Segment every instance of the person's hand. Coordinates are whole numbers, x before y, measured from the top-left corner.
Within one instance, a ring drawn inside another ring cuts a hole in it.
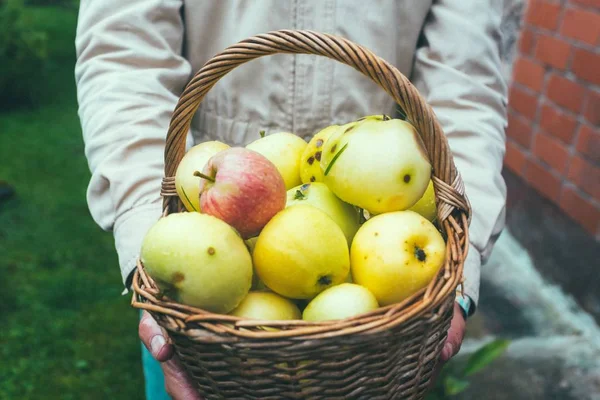
[[[466,322],[461,307],[455,302],[453,316],[446,340],[442,351],[440,357],[441,364],[444,364],[460,351],[464,335]]]
[[[157,361],[159,361],[164,375],[166,392],[175,400],[201,400],[191,380],[187,374],[183,369],[177,357],[174,353],[174,348],[169,342],[166,332],[161,328],[148,312],[143,311],[142,317],[139,324],[139,337],[148,350]]]

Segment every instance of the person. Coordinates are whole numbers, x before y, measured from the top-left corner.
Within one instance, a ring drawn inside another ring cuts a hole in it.
[[[412,82],[434,110],[446,134],[473,209],[468,256],[465,263],[464,300],[458,295],[454,318],[441,356],[445,362],[459,351],[464,332],[465,318],[476,311],[479,293],[479,274],[504,226],[506,190],[501,173],[505,144],[507,86],[502,76],[500,54],[502,2],[492,0],[472,2],[457,0],[388,1],[280,0],[241,1],[127,0],[81,1],[76,36],[77,59],[75,69],[80,119],[91,176],[86,196],[91,214],[98,226],[113,232],[124,286],[129,288],[143,236],[161,215],[160,187],[163,175],[165,138],[174,107],[187,82],[210,58],[234,43],[260,33],[281,29],[308,29],[342,36],[365,47],[399,68]],[[209,92],[197,111],[189,134],[187,147],[208,140],[217,140],[240,147],[256,139],[259,132],[290,131],[306,139],[325,126],[375,114],[398,115],[392,98],[358,71],[328,58],[310,55],[275,54],[244,63],[222,78]],[[148,399],[185,399],[198,398],[159,326],[148,314],[142,315],[139,327]]]

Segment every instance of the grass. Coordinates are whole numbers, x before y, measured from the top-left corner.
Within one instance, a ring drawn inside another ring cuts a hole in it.
[[[31,10],[36,25],[47,29],[51,38],[49,77],[40,89],[41,105],[35,109],[0,114],[0,178],[13,184],[17,195],[0,205],[0,358],[0,399],[143,399],[139,341],[137,335],[137,312],[129,306],[130,296],[120,296],[122,289],[112,235],[99,229],[92,219],[87,208],[85,194],[89,176],[78,117],[73,72],[76,11],[49,7]]]

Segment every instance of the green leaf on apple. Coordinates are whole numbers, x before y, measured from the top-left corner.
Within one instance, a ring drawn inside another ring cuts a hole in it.
[[[326,177],[337,160],[346,149],[348,145],[348,143],[346,143],[340,150],[340,151],[336,153],[327,167],[324,173],[324,174]]]
[[[294,197],[294,200],[305,200],[307,196],[300,190],[296,190]]]

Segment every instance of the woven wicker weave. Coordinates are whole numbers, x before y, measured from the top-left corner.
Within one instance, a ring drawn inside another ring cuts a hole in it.
[[[251,37],[228,48],[207,62],[188,84],[174,111],[167,136],[165,152],[165,176],[163,180],[164,215],[185,210],[175,191],[174,175],[185,151],[185,139],[194,114],[205,95],[218,80],[237,66],[259,57],[279,53],[297,53],[325,56],[355,68],[374,81],[395,100],[421,135],[433,168],[433,179],[438,207],[438,219],[447,244],[445,265],[431,284],[402,303],[381,308],[368,314],[344,320],[315,323],[300,321],[256,321],[212,313],[180,304],[166,297],[161,297],[154,282],[139,262],[133,281],[133,307],[147,310],[169,333],[178,355],[205,399],[422,399],[427,390],[451,320],[455,290],[461,283],[463,264],[467,252],[470,208],[460,176],[456,169],[444,134],[432,110],[409,81],[395,68],[366,49],[343,38],[311,31],[283,30]],[[275,327],[279,329],[267,330],[263,327]]]

